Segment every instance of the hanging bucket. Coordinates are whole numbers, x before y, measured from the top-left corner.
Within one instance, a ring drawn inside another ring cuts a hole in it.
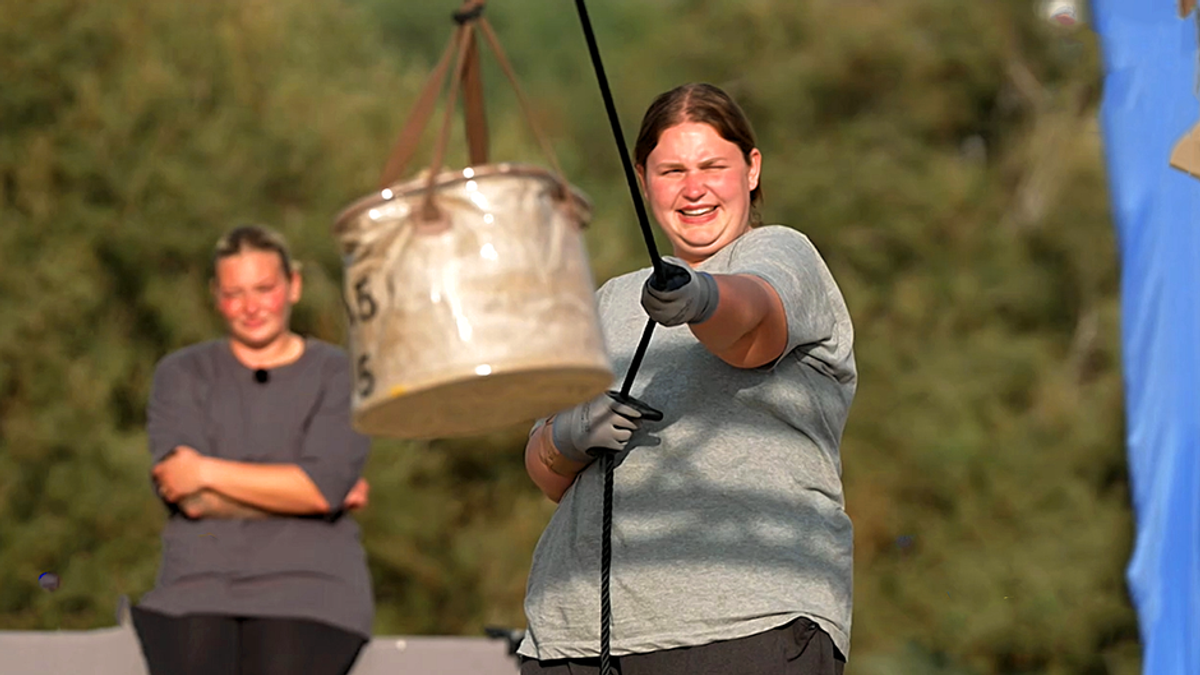
[[[359,200],[337,216],[334,231],[344,255],[344,278],[354,376],[351,420],[356,430],[366,435],[414,439],[478,435],[567,409],[602,394],[614,379],[596,314],[593,282],[582,232],[592,213],[588,200],[564,180],[551,145],[537,127],[506,56],[482,13],[484,0],[467,0],[454,17],[459,27],[417,101],[385,167],[378,192]],[[489,42],[554,172],[525,164],[489,163],[476,32]],[[405,182],[398,182],[414,154],[455,53],[454,75],[431,167]],[[471,166],[460,171],[442,171],[455,97],[462,88]]]
[[[335,233],[343,250],[351,352],[354,366],[353,427],[366,435],[413,439],[475,435],[548,415],[602,394],[614,380],[595,310],[594,283],[581,230],[591,212],[587,199],[543,169],[531,165],[501,164],[444,172],[431,179],[417,178],[358,201],[336,218]],[[425,214],[431,184],[436,213]]]

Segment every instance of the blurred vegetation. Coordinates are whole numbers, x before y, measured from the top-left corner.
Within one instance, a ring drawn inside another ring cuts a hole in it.
[[[1061,35],[1043,25],[1032,0],[966,3],[956,1],[608,0],[590,7],[627,137],[654,95],[684,81],[710,80],[737,95],[755,122],[765,158],[766,219],[798,227],[813,239],[833,269],[855,318],[861,384],[843,446],[847,507],[857,528],[853,675],[1139,673],[1136,623],[1122,576],[1133,537],[1124,458],[1118,331],[1118,270],[1095,113],[1099,95],[1098,44],[1090,32]],[[164,514],[148,488],[144,408],[154,362],[170,351],[220,333],[206,293],[207,253],[218,234],[239,221],[264,221],[284,231],[305,263],[306,291],[295,327],[329,341],[344,342],[340,258],[329,228],[338,210],[371,189],[421,84],[450,34],[456,1],[306,0],[185,2],[181,0],[0,0],[0,319],[0,629],[78,629],[109,625],[118,595],[139,596],[153,586]],[[423,443],[377,440],[368,469],[373,504],[360,516],[378,599],[377,633],[479,635],[484,624],[524,625],[521,600],[531,551],[553,508],[523,475],[525,426],[481,438]],[[487,11],[569,176],[598,206],[588,239],[597,281],[647,265],[636,222],[573,5],[532,0],[493,0]],[[495,158],[543,162],[504,79],[484,52]],[[36,579],[52,569],[63,587],[48,594]],[[465,163],[458,119],[452,166]]]

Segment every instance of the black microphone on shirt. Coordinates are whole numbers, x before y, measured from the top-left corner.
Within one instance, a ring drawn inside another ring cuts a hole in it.
[[[268,382],[269,378],[269,372],[265,369],[259,369],[255,370],[254,375],[255,380],[260,384],[264,384]]]

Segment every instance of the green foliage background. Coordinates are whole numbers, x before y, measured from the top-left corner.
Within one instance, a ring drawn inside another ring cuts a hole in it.
[[[684,81],[709,80],[735,93],[753,117],[765,157],[766,218],[807,232],[828,259],[855,317],[861,385],[843,446],[847,507],[857,528],[853,674],[1139,673],[1136,623],[1122,578],[1133,535],[1124,462],[1118,331],[1118,269],[1095,113],[1100,87],[1094,35],[1060,35],[1044,27],[1032,1],[607,0],[590,8],[628,137],[653,95]],[[306,296],[295,318],[298,330],[342,343],[341,263],[330,229],[338,210],[372,189],[391,144],[450,31],[451,0],[409,3],[374,0],[110,0],[0,0],[0,448],[0,629],[77,629],[109,625],[118,595],[138,596],[153,586],[163,514],[148,488],[143,410],[154,364],[163,354],[221,331],[206,294],[208,251],[220,232],[243,220],[281,228],[305,263]],[[377,440],[368,469],[373,504],[360,516],[378,599],[377,633],[479,635],[484,624],[524,625],[521,603],[531,551],[553,508],[523,475],[523,426],[482,438],[418,443]],[[493,0],[487,11],[568,174],[598,205],[588,239],[597,280],[645,266],[645,253],[573,6],[564,0]],[[544,162],[494,62],[485,58],[494,157]],[[38,587],[37,576],[48,569],[60,573],[64,585],[51,595]],[[465,163],[457,123],[453,166]]]

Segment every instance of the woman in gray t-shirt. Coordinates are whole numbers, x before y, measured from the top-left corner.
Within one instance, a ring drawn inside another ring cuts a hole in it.
[[[599,649],[599,589],[604,475],[586,451],[600,446],[617,452],[613,491],[611,582],[611,648],[622,675],[841,675],[850,647],[853,528],[843,508],[840,454],[841,435],[856,388],[852,324],[838,287],[811,241],[793,228],[759,225],[756,212],[762,159],[743,111],[722,91],[709,85],[685,85],[660,96],[647,110],[634,154],[649,206],[674,249],[673,273],[688,278],[680,289],[662,293],[648,286],[649,269],[611,279],[597,291],[597,307],[609,355],[618,374],[627,372],[649,314],[658,325],[629,394],[663,411],[661,422],[644,421],[637,410],[604,396],[536,424],[526,448],[526,467],[532,479],[558,506],[534,552],[525,601],[528,629],[520,649],[522,675],[596,674]]]
[[[212,292],[228,327],[228,337],[191,346],[164,357],[156,368],[147,416],[154,485],[170,512],[162,537],[163,555],[156,585],[133,610],[134,621],[151,675],[345,675],[371,636],[374,608],[370,580],[357,524],[345,512],[365,505],[367,485],[360,477],[370,442],[350,427],[351,378],[348,357],[339,347],[291,332],[290,311],[301,295],[301,280],[281,237],[265,228],[250,226],[237,228],[221,239],[214,254]]]

